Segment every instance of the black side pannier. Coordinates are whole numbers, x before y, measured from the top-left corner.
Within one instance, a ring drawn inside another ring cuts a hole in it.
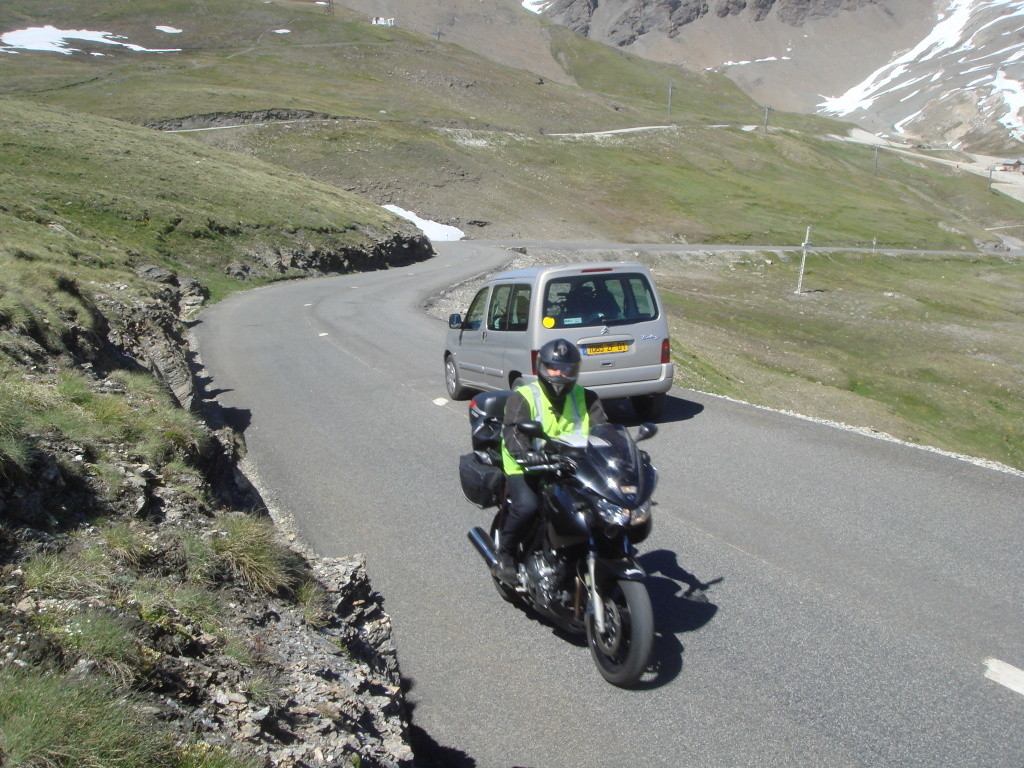
[[[460,482],[466,498],[474,504],[482,508],[495,507],[499,502],[503,487],[504,474],[500,466],[483,462],[477,452],[460,456],[459,465]]]

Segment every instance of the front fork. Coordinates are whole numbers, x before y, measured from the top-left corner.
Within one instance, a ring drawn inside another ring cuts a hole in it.
[[[605,631],[605,608],[597,589],[596,568],[596,553],[592,547],[587,556],[588,577],[590,590],[590,605],[594,613],[595,626],[598,632],[603,634]]]
[[[593,612],[596,630],[600,633],[605,632],[605,607],[598,590],[599,579],[598,574],[600,570],[602,579],[642,581],[646,578],[646,573],[631,552],[631,547],[628,540],[623,541],[623,553],[620,558],[613,560],[598,557],[595,543],[591,539],[587,557],[587,572],[584,584],[578,578],[575,606],[576,619],[580,619],[582,591],[585,586],[589,591],[589,606],[587,610]]]

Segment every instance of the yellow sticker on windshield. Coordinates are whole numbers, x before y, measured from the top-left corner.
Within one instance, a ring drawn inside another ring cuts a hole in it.
[[[543,318],[542,325],[543,323],[544,327],[549,329],[554,327],[555,323],[555,318],[548,316]]]

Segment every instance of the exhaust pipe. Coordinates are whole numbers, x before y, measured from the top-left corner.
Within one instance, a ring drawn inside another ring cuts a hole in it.
[[[492,540],[485,530],[478,526],[471,529],[467,534],[469,539],[490,568],[494,569],[497,565],[497,558]]]

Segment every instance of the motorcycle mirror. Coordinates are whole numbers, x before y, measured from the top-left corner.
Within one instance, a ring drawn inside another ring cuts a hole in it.
[[[639,442],[650,438],[656,435],[658,431],[658,429],[656,425],[652,423],[644,423],[639,426],[637,438],[637,442]]]
[[[540,421],[527,421],[516,424],[516,427],[519,431],[531,438],[537,439],[538,438],[545,439],[546,435],[544,431],[543,426]]]

